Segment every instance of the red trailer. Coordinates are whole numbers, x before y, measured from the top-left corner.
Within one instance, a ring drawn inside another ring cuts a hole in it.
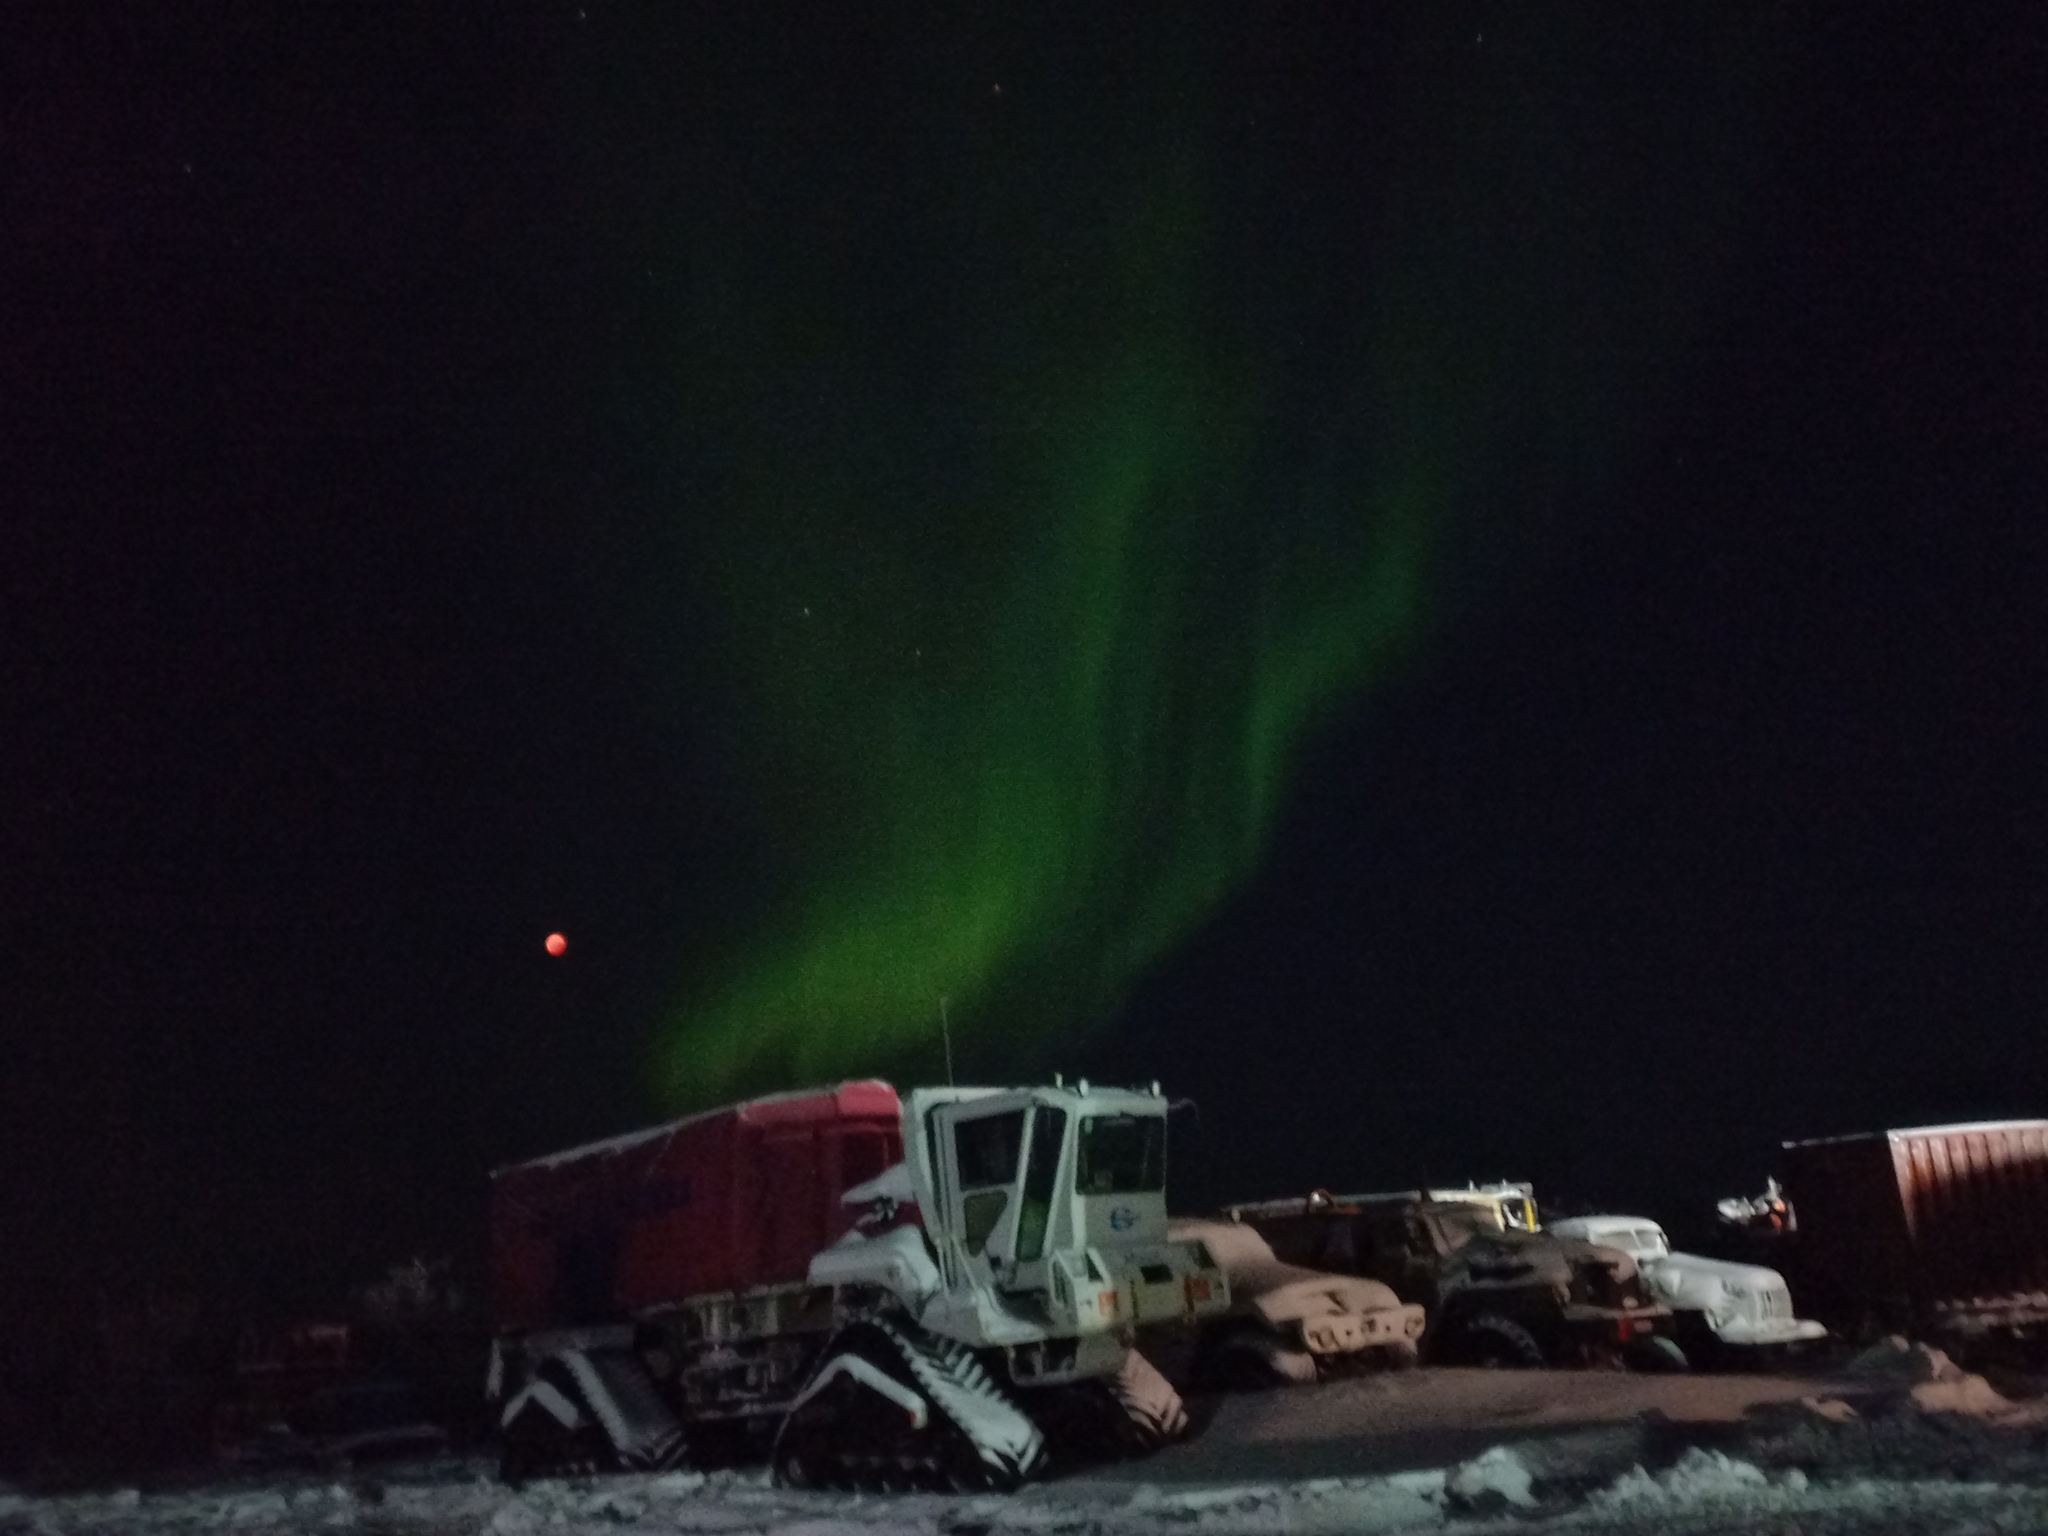
[[[810,1258],[853,1225],[839,1196],[902,1158],[900,1108],[895,1088],[880,1081],[858,1081],[831,1089],[763,1098],[499,1169],[492,1176],[490,1228],[494,1312],[501,1332],[617,1322],[648,1308],[686,1298],[803,1283]]]
[[[1786,1190],[1799,1226],[1792,1254],[1799,1292],[1817,1316],[1851,1335],[1882,1329],[1921,1329],[1953,1336],[2032,1330],[2048,1324],[2048,1120],[2012,1120],[1892,1131],[1786,1143]]]

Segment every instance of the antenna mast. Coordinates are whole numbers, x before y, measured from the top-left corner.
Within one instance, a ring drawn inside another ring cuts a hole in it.
[[[947,1083],[949,1087],[955,1086],[953,1060],[948,1013],[948,999],[943,994],[940,1000],[941,1010],[942,1036],[944,1049]]]

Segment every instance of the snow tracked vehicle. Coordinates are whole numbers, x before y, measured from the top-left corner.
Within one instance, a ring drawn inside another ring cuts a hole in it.
[[[497,1326],[489,1386],[503,1436],[504,1474],[512,1479],[587,1466],[660,1467],[768,1454],[778,1479],[793,1486],[890,1489],[1014,1487],[1054,1459],[1086,1460],[1145,1451],[1185,1431],[1180,1397],[1134,1345],[1150,1329],[1183,1330],[1230,1306],[1227,1277],[1201,1243],[1169,1240],[1164,1189],[1167,1102],[1156,1092],[1069,1087],[896,1089],[869,1081],[752,1101],[498,1170],[492,1177],[492,1280]]]

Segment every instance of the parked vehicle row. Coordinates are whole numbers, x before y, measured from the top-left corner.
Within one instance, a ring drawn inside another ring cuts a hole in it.
[[[1672,1338],[1672,1313],[1649,1293],[1631,1256],[1619,1250],[1540,1230],[1526,1185],[1506,1192],[1523,1222],[1510,1226],[1502,1197],[1478,1192],[1418,1191],[1274,1200],[1229,1207],[1228,1217],[1259,1232],[1283,1260],[1313,1268],[1377,1279],[1427,1314],[1419,1349],[1429,1363],[1527,1367],[1631,1364],[1652,1369],[1684,1368],[1684,1357]]]
[[[1516,1182],[1248,1201],[1201,1219],[1167,1217],[1166,1102],[1157,1089],[1107,1089],[1059,1082],[1030,1088],[894,1088],[877,1080],[751,1101],[500,1169],[492,1178],[491,1241],[496,1332],[489,1383],[510,1477],[602,1464],[648,1468],[756,1455],[792,1486],[1005,1488],[1057,1465],[1145,1452],[1185,1432],[1181,1389],[1295,1382],[1422,1365],[1675,1368],[1740,1360],[1817,1341],[1828,1329],[1798,1314],[1778,1268],[1675,1251],[1657,1221],[1616,1213],[1542,1222],[1532,1187]],[[1956,1308],[1959,1234],[1984,1231],[1986,1182],[1953,1160],[1925,1172],[1927,1133],[1892,1133],[1883,1153],[1790,1145],[1795,1182],[1836,1227],[1844,1210],[1874,1211],[1863,1244],[1799,1236],[1816,1276],[1875,1275],[1888,1305]],[[2027,1121],[1969,1138],[1943,1133],[2016,1190],[2021,1150],[2048,1169],[2048,1123]],[[1777,1186],[1728,1219],[1783,1243],[1799,1227]],[[2048,1321],[2048,1282],[1979,1304]],[[1915,1251],[1938,1283],[1904,1285]],[[1924,1263],[1929,1237],[1950,1244],[1947,1267]],[[2048,1252],[2007,1241],[1997,1254]]]

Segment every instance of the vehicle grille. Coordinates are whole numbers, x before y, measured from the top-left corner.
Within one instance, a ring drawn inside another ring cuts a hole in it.
[[[1572,1276],[1573,1299],[1581,1303],[1608,1309],[1616,1309],[1633,1304],[1640,1290],[1640,1284],[1632,1278],[1625,1280],[1617,1273],[1617,1266],[1591,1261],[1574,1265]]]

